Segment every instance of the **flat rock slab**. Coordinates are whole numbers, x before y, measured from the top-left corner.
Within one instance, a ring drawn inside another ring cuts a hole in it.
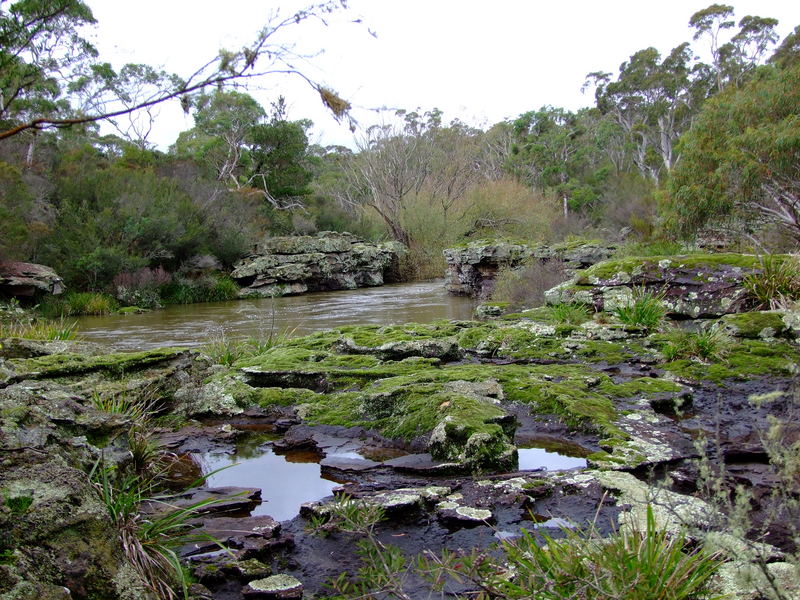
[[[323,458],[320,462],[320,466],[324,469],[343,471],[363,471],[382,466],[382,463],[364,458],[345,457],[334,455]]]
[[[219,549],[220,545],[230,549],[244,550],[246,554],[251,555],[258,554],[274,545],[273,540],[279,535],[281,525],[271,517],[264,515],[239,518],[233,517],[221,517],[204,520],[196,520],[192,523],[198,527],[191,533],[207,539],[200,539],[181,548],[181,556],[188,556],[213,551]]]
[[[386,461],[383,465],[391,467],[399,471],[404,472],[417,473],[425,475],[440,475],[456,473],[463,471],[463,465],[457,463],[437,461],[432,458],[430,454],[424,453],[418,454],[411,454]]]
[[[457,501],[446,500],[437,504],[436,511],[438,519],[449,524],[454,524],[462,526],[468,526],[487,525],[495,521],[491,510],[461,505]]]
[[[185,509],[204,501],[211,501],[206,505],[196,509],[196,514],[243,513],[248,513],[256,506],[261,503],[261,488],[232,487],[208,488],[197,488],[172,498],[167,502],[152,502],[142,505],[141,512],[145,514],[155,514],[167,511]]]
[[[266,600],[289,599],[301,598],[303,593],[303,584],[292,576],[280,574],[252,581],[242,589],[242,593],[243,597],[249,600]]]

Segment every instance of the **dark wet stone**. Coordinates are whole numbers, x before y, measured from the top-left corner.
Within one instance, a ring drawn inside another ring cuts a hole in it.
[[[208,488],[196,488],[170,499],[168,505],[158,502],[151,502],[142,505],[141,510],[142,514],[154,514],[163,512],[167,510],[188,508],[200,502],[210,500],[210,503],[195,510],[197,514],[248,513],[256,506],[261,503],[261,490],[257,488],[232,487]]]
[[[382,464],[402,472],[417,473],[427,475],[439,475],[455,473],[463,471],[463,466],[457,463],[436,461],[432,458],[430,454],[411,454],[390,460]]]
[[[327,469],[341,471],[363,471],[377,467],[381,467],[382,463],[362,458],[342,457],[334,455],[325,458],[320,461],[320,465],[323,469]]]

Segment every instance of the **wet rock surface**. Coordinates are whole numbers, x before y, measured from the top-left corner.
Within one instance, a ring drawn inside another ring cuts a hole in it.
[[[278,523],[265,497],[290,483],[279,478],[262,484],[208,485],[170,494],[170,507],[181,509],[209,500],[189,523],[200,539],[180,549],[198,582],[196,598],[290,597],[325,594],[324,584],[344,571],[356,573],[360,566],[354,534],[323,528],[336,503],[355,502],[381,509],[385,518],[374,527],[377,538],[411,556],[428,549],[484,548],[529,532],[560,536],[562,527],[582,527],[595,520],[604,534],[625,523],[642,523],[648,499],[656,495],[682,517],[709,530],[717,526],[716,509],[700,498],[698,454],[728,465],[729,482],[752,489],[754,523],[770,524],[773,493],[779,483],[768,463],[764,441],[774,415],[791,415],[796,408],[794,378],[800,354],[792,332],[792,314],[784,312],[747,313],[747,319],[722,318],[717,326],[726,330],[725,352],[714,358],[667,355],[675,332],[629,330],[606,315],[565,326],[544,307],[485,322],[448,321],[425,325],[344,327],[292,340],[230,366],[212,366],[197,353],[171,349],[140,353],[98,354],[43,345],[12,352],[3,358],[0,391],[0,490],[20,512],[0,506],[0,525],[14,564],[0,564],[0,594],[40,584],[43,598],[56,586],[116,599],[140,590],[88,473],[99,458],[118,465],[130,460],[132,415],[103,410],[105,399],[122,398],[152,401],[159,418],[153,437],[172,457],[168,472],[176,491],[195,481],[203,468],[197,457],[218,453],[244,463],[268,453],[314,462],[327,487],[295,515]],[[573,470],[544,469],[545,463],[519,470],[518,449],[529,445],[585,460]],[[791,528],[772,524],[764,541],[775,546],[775,560],[793,547]],[[656,515],[663,527],[675,527],[676,517],[666,509]],[[141,507],[144,519],[160,513],[166,507],[152,502]],[[783,431],[790,444],[800,440],[796,423]],[[308,527],[322,527],[327,536],[312,535]],[[412,598],[428,593],[411,585]]]
[[[476,240],[462,247],[445,249],[444,254],[447,265],[446,276],[446,285],[448,292],[452,294],[486,298],[490,296],[498,273],[501,269],[518,267],[532,260],[560,262],[568,270],[584,268],[609,258],[613,253],[616,247],[596,243],[568,243],[549,246],[522,242],[514,242],[502,240]]]
[[[240,293],[240,297],[267,297],[302,294],[307,292],[351,289],[381,285],[397,281],[398,257],[404,250],[402,245],[391,242],[379,244],[366,243],[349,233],[322,232],[314,236],[281,237],[269,238],[260,243],[255,252],[237,263],[231,275],[243,288]]]
[[[693,255],[618,259],[606,261],[577,273],[572,279],[546,292],[545,297],[550,304],[576,302],[592,305],[596,310],[612,311],[631,302],[635,289],[661,296],[670,315],[683,318],[707,318],[742,312],[754,308],[744,286],[745,278],[764,271],[758,256],[753,255],[731,254],[691,254]],[[777,255],[775,260],[783,260],[783,256]]]
[[[32,300],[40,296],[61,294],[65,290],[62,278],[51,268],[40,264],[10,261],[0,261],[0,296]]]

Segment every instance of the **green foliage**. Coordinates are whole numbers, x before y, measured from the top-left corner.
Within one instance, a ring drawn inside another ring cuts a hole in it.
[[[743,281],[743,285],[758,308],[773,308],[790,301],[800,299],[800,263],[794,258],[779,258],[772,255],[767,255],[761,258],[761,267],[760,271],[747,276]]]
[[[4,505],[15,515],[23,515],[33,503],[33,498],[29,496],[4,496]]]
[[[100,497],[118,530],[123,549],[127,558],[156,596],[163,600],[173,600],[178,597],[174,590],[177,585],[182,591],[183,597],[188,599],[189,580],[179,560],[178,551],[184,545],[200,541],[217,541],[206,534],[198,534],[189,522],[216,500],[208,499],[194,503],[184,508],[174,508],[171,504],[174,496],[158,493],[158,481],[156,477],[124,472],[98,462],[92,471],[91,476]],[[150,512],[146,516],[139,513],[143,505],[147,505]]]
[[[800,99],[800,64],[785,68],[763,67],[749,83],[740,89],[730,88],[706,102],[690,130],[680,140],[682,159],[677,165],[668,183],[669,201],[666,208],[672,230],[688,237],[710,220],[753,213],[784,226],[795,239],[800,239],[800,224],[792,214],[797,202],[798,176],[795,168],[800,160],[800,135],[798,126]]]
[[[627,326],[640,327],[647,329],[655,329],[660,326],[666,314],[666,309],[663,304],[661,295],[648,292],[641,290],[635,290],[631,302],[625,306],[620,306],[614,310],[614,314],[619,321]]]

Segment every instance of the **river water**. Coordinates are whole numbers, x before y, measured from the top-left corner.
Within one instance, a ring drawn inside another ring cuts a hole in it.
[[[270,299],[252,299],[223,302],[168,306],[163,309],[142,314],[83,317],[77,319],[79,335],[87,341],[99,342],[121,350],[146,349],[167,346],[196,347],[222,335],[233,339],[267,335],[271,332],[278,334],[303,335],[317,331],[345,325],[424,323],[442,319],[466,320],[471,318],[475,303],[472,299],[446,294],[443,280],[431,281],[334,292],[316,293]]]

